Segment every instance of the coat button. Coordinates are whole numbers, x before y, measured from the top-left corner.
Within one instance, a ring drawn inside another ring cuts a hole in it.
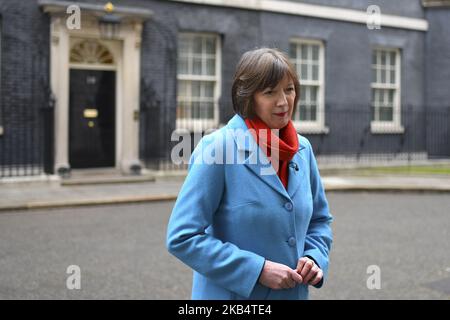
[[[288,242],[289,246],[293,247],[296,246],[296,239],[294,237],[290,237],[288,240]]]
[[[284,204],[284,206],[286,210],[291,211],[292,211],[293,207],[292,203],[288,202]]]

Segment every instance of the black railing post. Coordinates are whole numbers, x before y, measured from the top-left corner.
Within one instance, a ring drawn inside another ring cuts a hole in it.
[[[44,172],[47,174],[54,174],[54,119],[55,99],[52,93],[50,93],[48,103],[42,107],[43,121],[43,128],[44,132],[43,137],[43,158]]]
[[[447,123],[447,135],[449,140],[447,141],[450,141],[450,125],[448,125],[450,122],[450,106],[447,106],[447,116],[444,123]],[[447,143],[447,148],[446,152],[445,157],[450,157],[450,143]]]
[[[408,120],[406,124],[404,129],[404,133],[402,135],[402,144],[406,142],[403,141],[406,139],[410,140],[410,143],[406,143],[408,151],[408,166],[410,169],[412,159],[412,155],[413,149],[417,146],[414,144],[415,138],[415,136],[417,133],[414,127],[415,121],[415,117],[414,117],[412,105],[408,105],[407,108],[407,118]]]

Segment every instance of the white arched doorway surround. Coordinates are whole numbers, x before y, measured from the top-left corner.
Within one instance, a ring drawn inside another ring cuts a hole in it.
[[[51,24],[50,37],[51,35],[50,72],[51,89],[56,101],[55,112],[55,172],[62,174],[67,174],[71,168],[69,161],[69,92],[70,88],[69,77],[70,69],[112,70],[116,71],[116,90],[115,95],[116,107],[116,129],[115,168],[124,173],[135,173],[137,168],[142,168],[139,159],[139,125],[138,118],[140,95],[140,78],[141,36],[143,22],[151,16],[151,11],[143,9],[116,7],[115,12],[122,20],[119,33],[112,39],[104,39],[100,32],[98,20],[100,15],[105,14],[103,6],[88,4],[81,4],[81,29],[69,29],[66,24],[67,18],[66,7],[62,1],[41,1],[41,5],[44,11],[50,14]],[[107,48],[113,56],[113,63],[103,63],[99,61],[81,62],[70,61],[70,50],[79,43],[87,40],[93,41]]]

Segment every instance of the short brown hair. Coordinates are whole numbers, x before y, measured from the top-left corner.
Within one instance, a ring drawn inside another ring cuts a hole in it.
[[[300,83],[295,68],[289,60],[288,56],[277,49],[271,48],[260,48],[254,50],[248,51],[243,54],[237,66],[232,87],[232,99],[234,111],[245,118],[251,118],[255,115],[253,98],[255,93],[263,90],[267,88],[275,88],[286,74],[291,78],[294,83],[296,95],[294,103],[294,114],[300,94]]]

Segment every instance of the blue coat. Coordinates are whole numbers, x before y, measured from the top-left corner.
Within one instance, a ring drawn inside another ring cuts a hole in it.
[[[194,270],[192,293],[192,299],[308,299],[308,285],[299,285],[291,289],[273,290],[260,284],[258,279],[266,259],[284,264],[295,270],[299,258],[306,256],[313,258],[323,271],[326,280],[328,269],[328,258],[332,240],[330,224],[332,220],[312,149],[308,140],[299,135],[299,149],[290,163],[288,185],[286,189],[263,153],[251,136],[242,117],[235,115],[226,126],[202,138],[192,154],[186,179],[180,191],[169,221],[167,233],[167,247],[170,252]],[[233,159],[235,164],[222,164],[227,160]],[[211,162],[211,155],[216,161]]]

